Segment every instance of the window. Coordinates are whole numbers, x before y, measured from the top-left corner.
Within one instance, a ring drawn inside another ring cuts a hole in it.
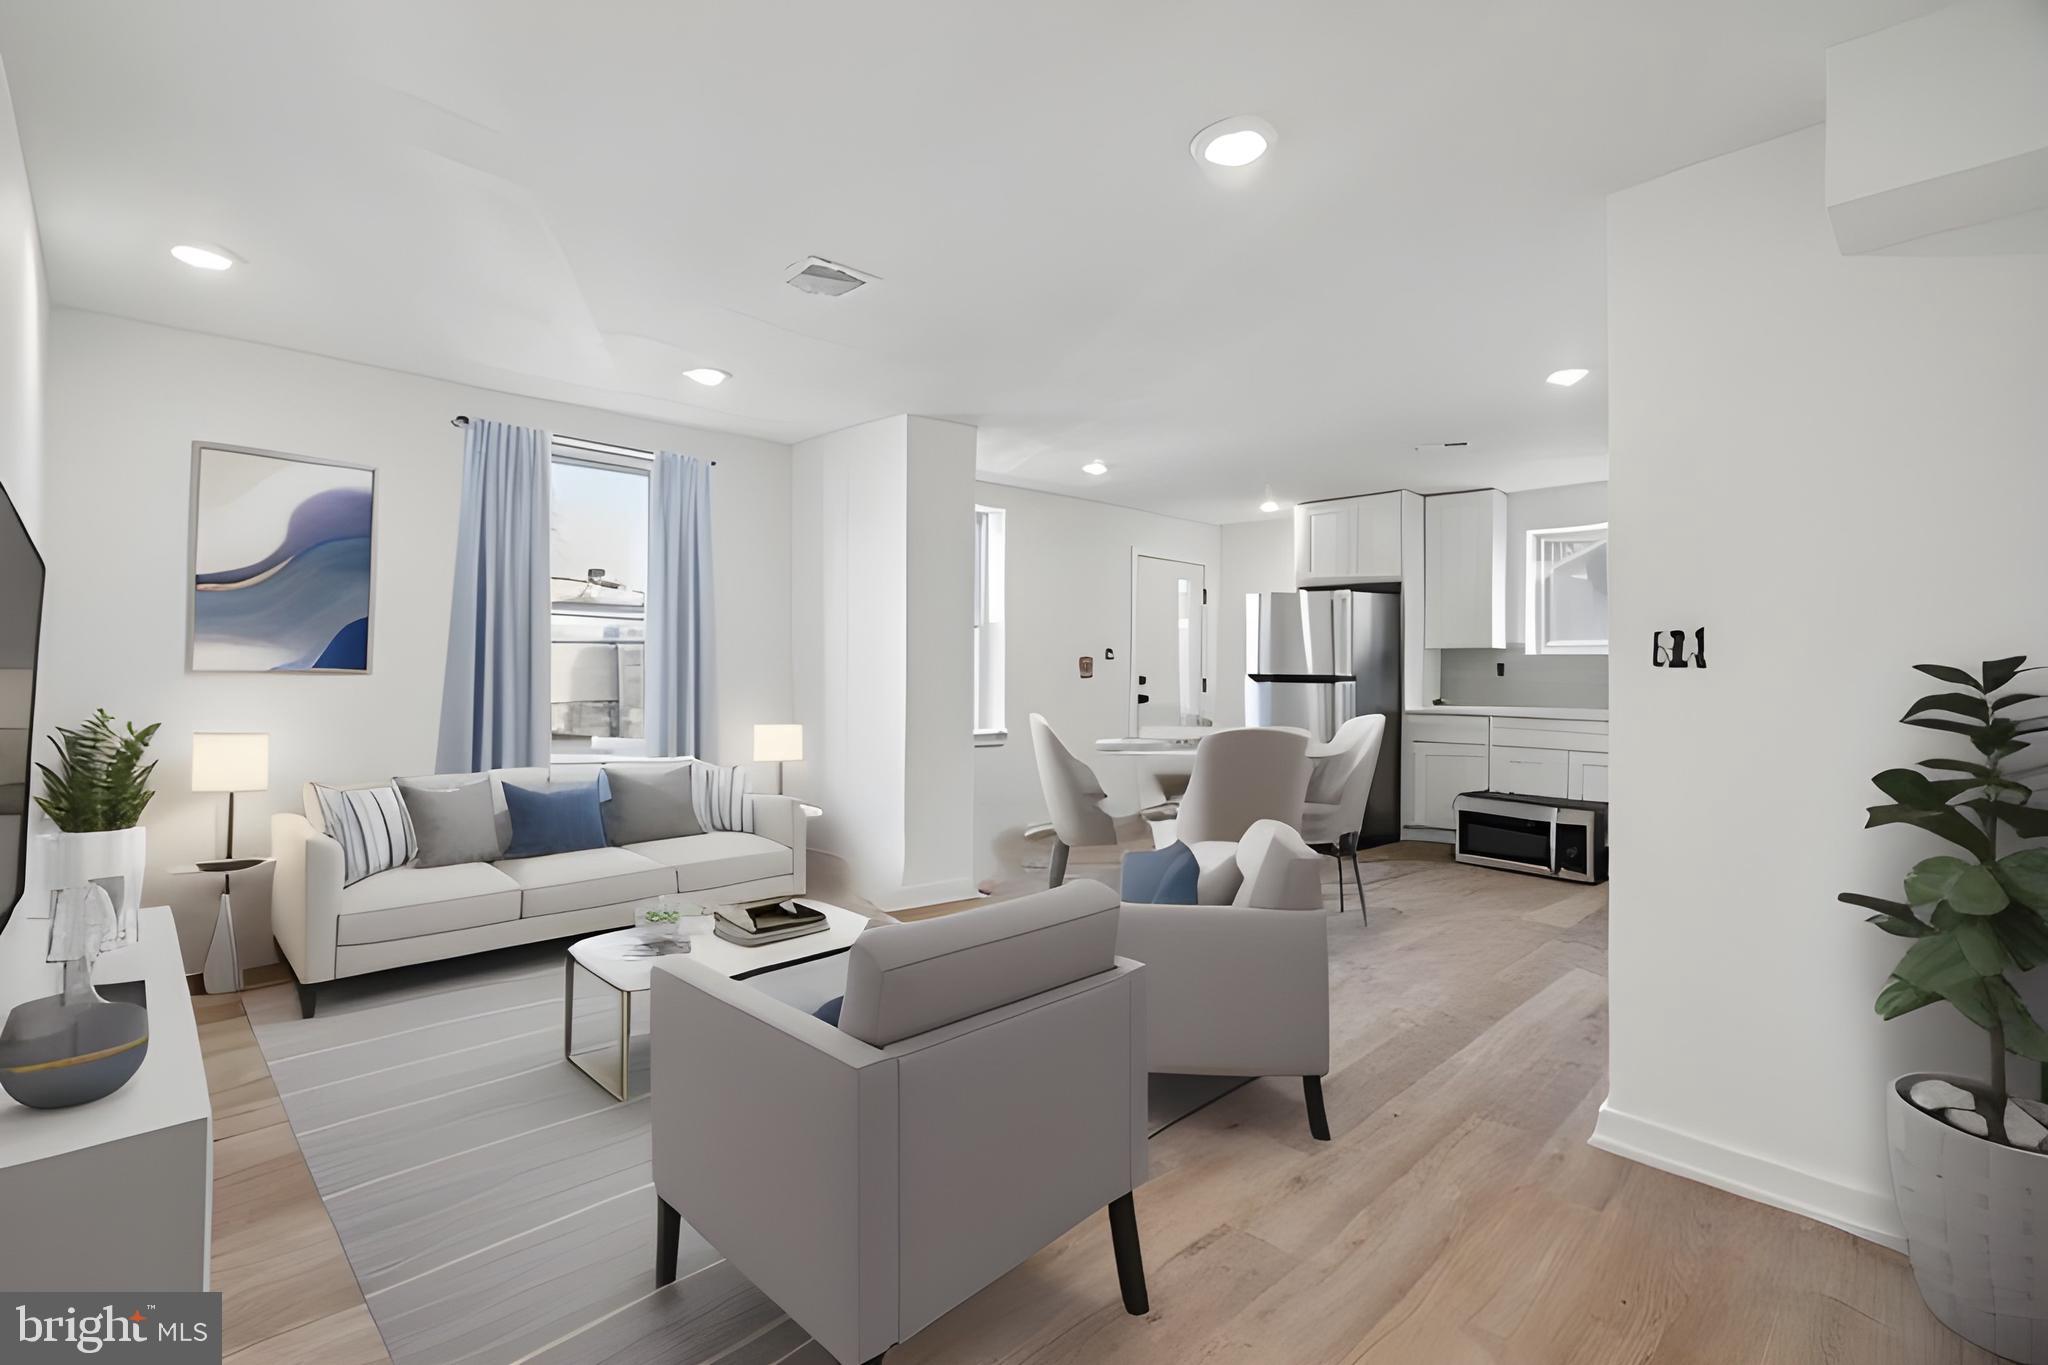
[[[977,744],[1000,744],[1006,737],[1004,706],[1005,674],[1004,608],[1005,592],[1005,513],[1001,508],[975,507],[973,647],[974,669],[973,728]]]
[[[1608,525],[1603,524],[1528,532],[1525,650],[1529,654],[1608,654]]]
[[[643,677],[649,500],[648,462],[626,458],[570,456],[558,450],[552,463],[550,522],[550,721],[556,755],[592,752],[631,754],[646,752]]]

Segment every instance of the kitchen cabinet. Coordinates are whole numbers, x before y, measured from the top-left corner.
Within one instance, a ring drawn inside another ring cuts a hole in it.
[[[1455,827],[1454,798],[1464,792],[1484,790],[1488,787],[1488,747],[1482,743],[1453,743],[1415,740],[1408,745],[1410,807],[1407,820],[1410,825],[1449,830]]]
[[[1575,800],[1608,801],[1608,759],[1606,753],[1571,752],[1568,756],[1568,774],[1567,797]]]
[[[1377,582],[1399,582],[1402,578],[1402,493],[1396,492],[1299,504],[1295,509],[1295,574],[1297,587]]]
[[[1489,752],[1489,789],[1499,792],[1560,799],[1566,798],[1569,782],[1569,764],[1567,750],[1491,745]]]
[[[1503,649],[1507,643],[1507,495],[1494,488],[1430,496],[1425,499],[1425,580],[1428,591],[1425,616],[1425,648],[1458,648]]]

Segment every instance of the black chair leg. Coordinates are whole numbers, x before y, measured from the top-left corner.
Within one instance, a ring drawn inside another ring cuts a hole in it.
[[[1334,855],[1337,861],[1339,872],[1338,884],[1339,888],[1339,915],[1345,913],[1345,892],[1343,872],[1343,864],[1340,845]]]
[[[681,1219],[678,1211],[666,1201],[658,1198],[657,1261],[657,1286],[664,1286],[676,1281],[681,1227]]]
[[[1065,843],[1055,838],[1053,844],[1049,867],[1048,888],[1057,888],[1063,884],[1067,869],[1069,850]]]
[[[1321,1078],[1316,1076],[1303,1076],[1303,1084],[1311,1134],[1315,1140],[1327,1142],[1331,1140],[1321,1087]]]
[[[297,996],[303,1019],[310,1019],[315,1016],[316,1006],[315,987],[300,982],[297,986]]]
[[[1133,1196],[1128,1193],[1109,1203],[1107,1208],[1120,1287],[1125,1308],[1130,1315],[1143,1316],[1150,1311]]]
[[[1362,874],[1359,867],[1357,841],[1354,836],[1349,852],[1354,881],[1360,903],[1362,924],[1369,923],[1365,889],[1362,882]],[[1340,880],[1342,870],[1340,865]]]

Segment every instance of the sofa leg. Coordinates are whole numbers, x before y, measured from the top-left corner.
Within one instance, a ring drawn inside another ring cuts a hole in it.
[[[1121,1293],[1127,1313],[1134,1316],[1144,1316],[1150,1311],[1133,1196],[1128,1193],[1109,1203],[1107,1208]]]
[[[657,1286],[664,1286],[676,1281],[681,1228],[680,1213],[666,1201],[657,1197],[658,1217],[656,1259]]]
[[[1311,1134],[1314,1139],[1327,1142],[1331,1139],[1321,1086],[1321,1078],[1316,1076],[1306,1076],[1302,1078]]]
[[[302,1019],[310,1019],[315,1016],[316,1004],[315,986],[304,983],[295,983]]]
[[[1063,884],[1067,869],[1069,849],[1065,843],[1056,838],[1053,842],[1049,866],[1048,888],[1057,888]]]

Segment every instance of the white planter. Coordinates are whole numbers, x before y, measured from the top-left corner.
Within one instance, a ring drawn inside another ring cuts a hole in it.
[[[83,833],[54,832],[44,836],[44,883],[50,892],[96,883],[106,891],[114,906],[118,925],[132,925],[139,909],[147,863],[146,830],[139,826],[126,829]],[[35,907],[38,914],[48,915],[48,906]]]
[[[2020,1150],[1968,1134],[1909,1103],[1904,1093],[1927,1073],[1901,1076],[1887,1091],[1887,1121],[1893,1182],[1916,1281],[1927,1305],[1939,1320],[1972,1343],[2022,1365],[2048,1365],[2048,1154]],[[1940,1076],[1961,1086],[1968,1083],[1956,1077]]]

